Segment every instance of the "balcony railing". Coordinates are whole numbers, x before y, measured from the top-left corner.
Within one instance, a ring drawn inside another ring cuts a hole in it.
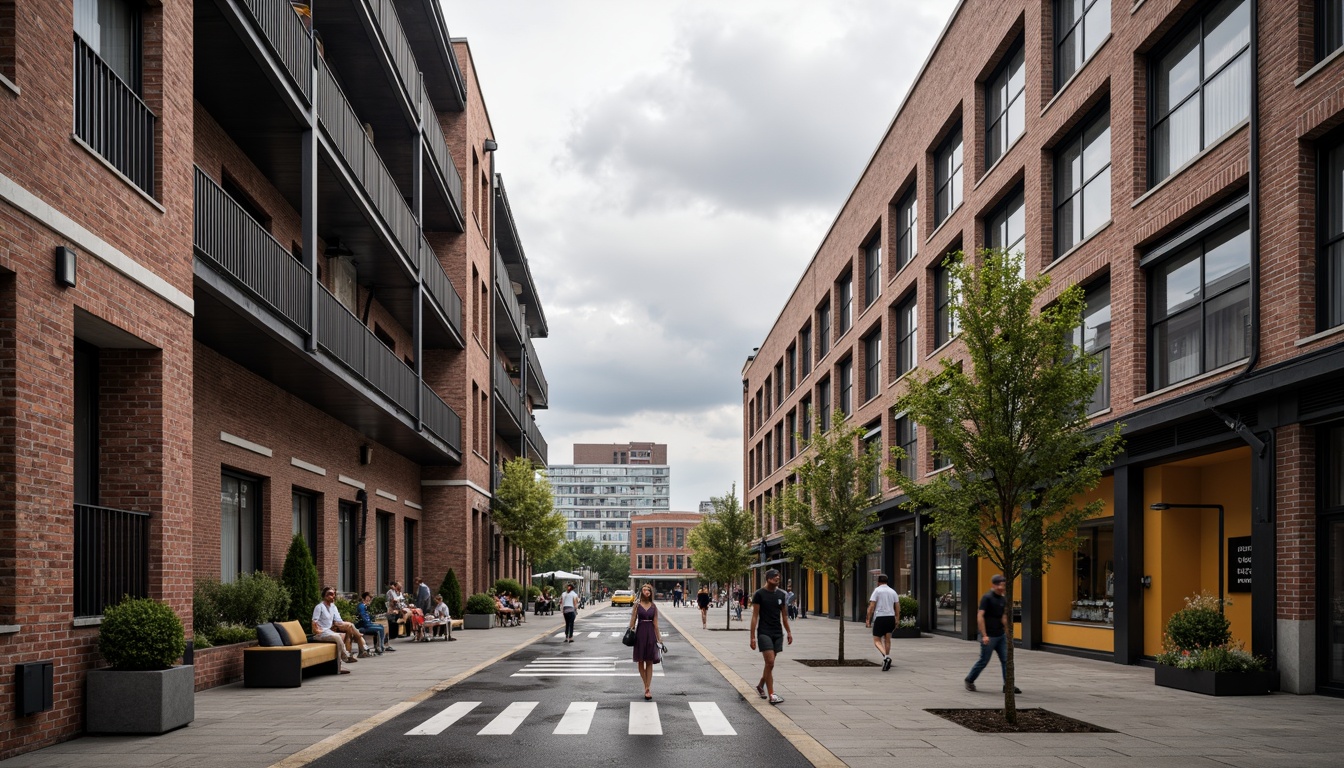
[[[460,337],[462,332],[462,301],[428,241],[422,234],[421,239],[421,254],[420,261],[425,287],[431,298],[446,317],[450,325]]]
[[[420,72],[413,52],[391,0],[367,0],[374,18],[377,22],[385,46],[411,103],[415,104],[421,100],[422,87]]]
[[[461,443],[461,419],[428,385],[421,382],[422,401],[424,405],[423,422],[426,428],[432,433],[451,446],[460,449]]]
[[[540,362],[530,337],[526,341],[528,366],[527,370],[529,383],[534,383],[542,394],[541,403],[548,403],[548,383],[542,371]]]
[[[403,362],[390,350],[354,315],[323,287],[319,286],[318,296],[319,322],[318,344],[339,360],[353,372],[411,416],[416,414],[417,401],[416,390],[417,379],[413,370]]]
[[[535,420],[529,415],[527,419],[526,435],[529,442],[539,455],[536,457],[543,465],[548,464],[548,446],[536,424]]]
[[[265,39],[288,73],[291,80],[307,100],[311,103],[311,74],[313,51],[311,35],[288,0],[242,0]]]
[[[251,294],[303,333],[309,332],[311,272],[290,254],[289,250],[272,237],[211,179],[199,168],[195,168],[194,245],[198,253],[236,281]]]
[[[494,253],[494,260],[495,286],[496,290],[507,309],[507,319],[516,336],[520,339],[524,338],[521,308],[512,287],[510,277],[499,250],[495,248]]]
[[[76,504],[74,508],[74,617],[102,616],[105,607],[119,603],[123,596],[147,597],[149,584],[149,514],[88,505]]]
[[[134,184],[150,196],[154,197],[155,158],[154,154],[156,117],[134,90],[123,81],[84,40],[74,35],[74,133]]]
[[[363,124],[355,113],[325,62],[318,58],[318,111],[320,123],[355,177],[371,199],[375,208],[406,256],[417,268],[418,226],[411,211],[393,178],[365,132]]]
[[[526,424],[526,415],[522,399],[519,391],[502,365],[497,362],[495,368],[493,376],[494,386],[497,396],[513,418],[516,423],[521,427]]]
[[[461,216],[463,209],[463,182],[448,149],[442,127],[433,108],[431,101],[427,95],[422,95],[420,102],[421,119],[425,127],[425,136],[430,153],[438,167],[452,201]]]

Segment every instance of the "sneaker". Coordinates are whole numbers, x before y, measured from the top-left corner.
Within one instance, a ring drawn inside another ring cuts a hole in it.
[[[888,671],[892,665],[892,661],[890,657],[884,657],[882,665],[882,671]]]
[[[766,683],[762,682],[755,688],[760,698],[764,699],[768,698],[765,684]]]
[[[358,658],[352,655],[346,657],[345,662],[348,663],[358,663]]]
[[[395,652],[397,649],[389,645],[389,646],[385,647],[384,651],[387,652]]]
[[[772,705],[776,705],[784,702],[784,698],[776,694],[771,694],[769,698],[769,703]]]
[[[1021,694],[1024,692],[1019,688],[1014,685],[1013,690],[1014,694]],[[1007,686],[1004,685],[1003,692],[1007,693]]]
[[[367,658],[372,655],[370,651],[366,648],[360,650],[358,656],[360,658]]]
[[[968,680],[964,681],[965,689],[969,691],[974,692],[977,690],[975,684]]]

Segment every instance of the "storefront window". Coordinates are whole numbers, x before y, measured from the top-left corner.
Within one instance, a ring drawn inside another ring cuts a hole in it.
[[[944,532],[935,539],[934,564],[935,568],[936,630],[947,632],[959,632],[963,625],[961,599],[962,553],[961,547],[954,541],[949,533]]]
[[[1074,561],[1075,593],[1071,608],[1070,620],[1100,623],[1109,625],[1113,623],[1114,575],[1114,522],[1109,521],[1086,525],[1079,529]]]
[[[914,525],[911,521],[897,526],[893,540],[895,559],[894,571],[891,575],[892,582],[890,586],[902,595],[913,595],[915,589],[914,574],[914,550],[915,544]]]

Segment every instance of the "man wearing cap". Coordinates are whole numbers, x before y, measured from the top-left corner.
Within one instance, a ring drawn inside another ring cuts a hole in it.
[[[991,588],[981,599],[978,610],[977,619],[981,647],[979,658],[964,681],[966,690],[976,691],[975,680],[988,664],[992,653],[997,653],[1000,662],[1006,687],[1006,639],[1004,619],[1007,608],[1005,596],[1006,580],[1002,574],[995,574],[991,579]],[[1020,694],[1021,690],[1015,687],[1014,692]]]
[[[763,674],[756,688],[758,695],[773,705],[781,703],[785,700],[773,692],[773,670],[776,654],[783,651],[786,637],[788,645],[793,641],[785,604],[785,592],[779,588],[780,576],[778,569],[770,569],[765,572],[766,586],[757,590],[751,599],[752,609],[750,632],[750,647],[761,652],[764,664]]]

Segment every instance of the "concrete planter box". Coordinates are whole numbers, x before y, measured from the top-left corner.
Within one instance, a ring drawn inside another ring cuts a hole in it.
[[[892,639],[904,639],[919,638],[923,636],[919,627],[901,627],[897,626],[893,631],[891,635]]]
[[[85,730],[89,733],[121,733],[160,734],[186,725],[194,720],[194,666],[184,665],[156,671],[125,671],[102,669],[88,671],[86,681],[86,713]]]
[[[1263,695],[1279,689],[1279,670],[1270,670],[1262,672],[1218,672],[1182,669],[1165,665],[1157,665],[1154,680],[1156,685],[1190,691],[1212,696],[1230,696]]]
[[[490,614],[464,614],[464,629],[491,629],[495,621],[495,616]]]

